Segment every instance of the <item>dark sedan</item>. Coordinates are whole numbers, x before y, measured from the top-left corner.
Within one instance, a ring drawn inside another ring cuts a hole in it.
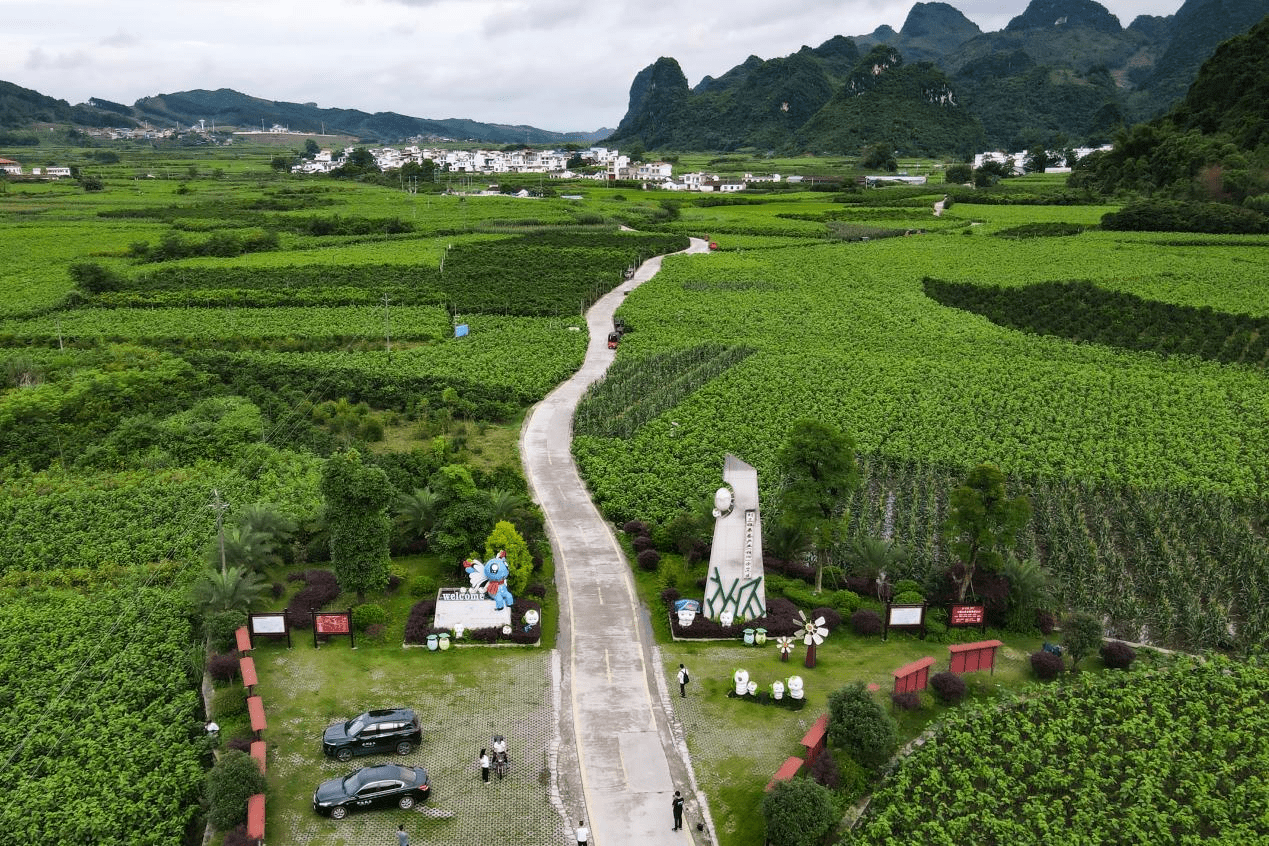
[[[389,806],[410,810],[416,803],[427,801],[431,793],[428,775],[424,768],[385,764],[358,769],[343,777],[329,780],[318,786],[313,797],[313,807],[316,812],[337,820],[345,817],[349,811]]]

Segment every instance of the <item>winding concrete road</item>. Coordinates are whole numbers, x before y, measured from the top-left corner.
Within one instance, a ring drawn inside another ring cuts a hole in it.
[[[666,689],[646,612],[638,601],[629,564],[612,530],[592,502],[571,455],[572,423],[575,407],[589,385],[603,376],[616,355],[606,343],[614,312],[625,294],[660,271],[661,256],[641,264],[633,278],[599,300],[587,313],[589,345],[582,367],[531,410],[520,435],[521,458],[534,497],[544,512],[553,551],[560,604],[561,699],[558,768],[570,795],[563,809],[573,827],[583,818],[592,831],[591,846],[693,843],[691,829],[672,832],[671,799],[676,788],[690,798],[694,782],[683,744],[676,742],[667,711]],[[693,238],[685,253],[706,253],[708,244]]]

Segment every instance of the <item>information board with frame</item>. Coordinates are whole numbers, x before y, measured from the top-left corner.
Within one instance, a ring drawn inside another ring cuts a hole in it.
[[[248,614],[248,634],[253,649],[256,636],[271,638],[285,638],[289,649],[292,645],[290,634],[290,628],[284,612],[261,612]]]
[[[926,607],[925,603],[917,604],[891,604],[887,603],[883,626],[883,641],[888,639],[888,632],[891,628],[901,630],[918,630],[922,639],[926,637],[925,616]]]

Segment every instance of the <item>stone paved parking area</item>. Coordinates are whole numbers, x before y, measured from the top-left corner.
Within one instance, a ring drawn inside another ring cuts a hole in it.
[[[288,794],[292,809],[302,794],[306,804],[301,812],[270,813],[268,844],[298,843],[342,846],[395,846],[397,826],[404,823],[412,844],[452,844],[456,846],[567,844],[569,834],[561,812],[579,806],[571,786],[558,784],[556,712],[559,670],[557,653],[535,650],[491,650],[481,685],[473,688],[450,676],[429,674],[429,660],[438,656],[420,655],[420,673],[405,677],[358,680],[360,700],[382,696],[387,704],[414,707],[420,712],[425,737],[421,748],[406,756],[367,756],[344,765],[324,758],[319,750],[323,725],[270,725],[269,778],[272,792]],[[426,767],[436,795],[427,805],[408,811],[390,809],[353,813],[340,822],[316,815],[307,804],[317,780],[336,777],[381,760]],[[512,766],[507,779],[482,783],[477,762],[480,747],[490,747],[492,734],[506,735]],[[304,683],[288,684],[281,678],[291,671],[302,677],[304,662],[316,656],[298,651],[271,656],[267,670],[277,688],[302,697]]]

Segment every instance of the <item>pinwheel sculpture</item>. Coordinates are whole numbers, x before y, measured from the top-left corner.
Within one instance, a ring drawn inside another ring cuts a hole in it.
[[[794,637],[788,636],[783,636],[775,638],[775,641],[780,653],[780,660],[787,663],[789,656],[793,650],[796,642]]]
[[[829,632],[828,628],[824,625],[826,621],[824,617],[817,617],[812,621],[807,618],[805,612],[799,610],[800,619],[798,622],[801,627],[798,634],[802,639],[807,648],[806,658],[804,664],[805,668],[814,668],[816,664],[815,659],[817,646],[823,643]]]

